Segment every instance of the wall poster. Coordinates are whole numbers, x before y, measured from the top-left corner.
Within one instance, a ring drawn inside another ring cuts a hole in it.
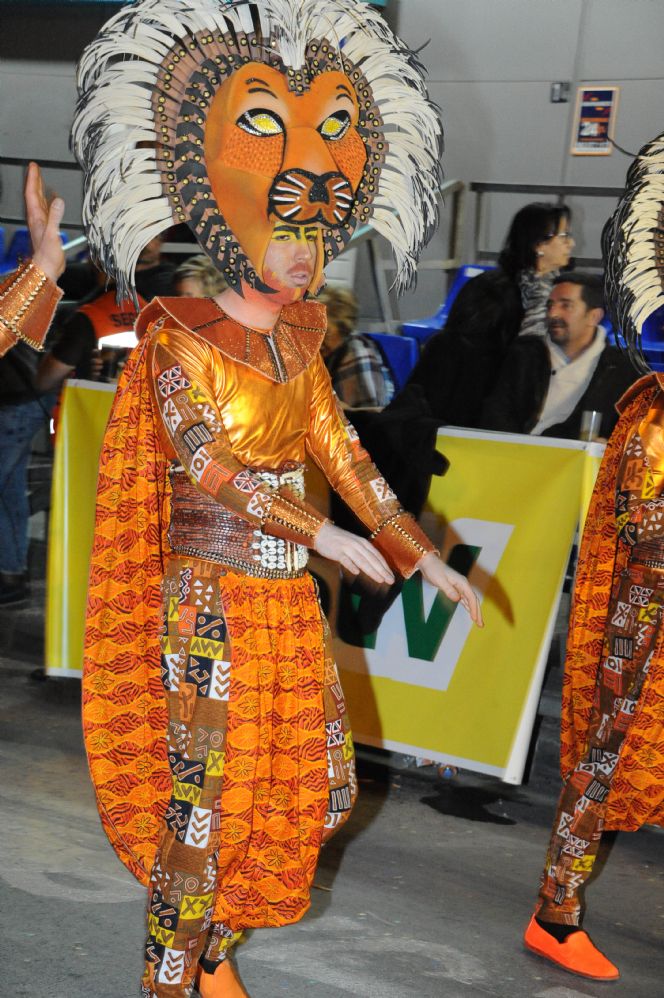
[[[594,86],[578,86],[570,153],[574,155],[610,155],[612,151],[612,142],[615,126],[619,94],[619,87],[612,85],[598,87]]]

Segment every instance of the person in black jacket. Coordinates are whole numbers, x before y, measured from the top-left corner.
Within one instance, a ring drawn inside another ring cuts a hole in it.
[[[637,375],[628,358],[616,348],[605,344],[605,331],[598,325],[603,316],[602,280],[589,274],[575,273],[560,276],[555,280],[547,306],[547,334],[545,338],[529,335],[519,337],[509,350],[494,389],[483,406],[480,423],[484,429],[578,439],[581,432],[582,413],[593,410],[601,413],[601,422],[595,433],[597,437],[608,439],[618,418],[615,405]]]
[[[407,384],[419,387],[433,415],[440,423],[471,427],[479,427],[483,401],[492,390],[508,349],[520,332],[533,331],[544,334],[543,318],[545,305],[553,280],[562,268],[568,266],[574,243],[569,232],[570,212],[565,206],[534,202],[522,208],[513,219],[496,269],[479,275],[463,286],[453,303],[444,329],[428,340],[418,363],[411,374]]]

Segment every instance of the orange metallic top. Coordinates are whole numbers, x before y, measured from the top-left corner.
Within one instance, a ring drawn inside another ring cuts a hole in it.
[[[245,328],[224,314],[210,299],[189,303],[190,322],[197,332],[183,326],[171,306],[149,325],[148,359],[154,403],[161,416],[164,447],[168,460],[180,462],[196,485],[226,508],[261,527],[266,532],[312,546],[323,516],[284,487],[272,488],[251,472],[277,470],[292,462],[303,464],[309,453],[332,485],[374,536],[374,542],[400,574],[411,575],[419,559],[433,547],[374,466],[334,395],[328,374],[318,351],[326,323],[322,306],[307,304],[290,306],[288,314],[293,320],[301,309],[310,324],[302,329],[299,358],[293,353],[294,322],[277,325],[270,335]]]

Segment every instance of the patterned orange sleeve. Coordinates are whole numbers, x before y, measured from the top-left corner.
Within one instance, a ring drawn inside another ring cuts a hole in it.
[[[312,364],[314,387],[311,419],[308,437],[308,449],[332,486],[371,533],[371,540],[397,572],[407,578],[415,571],[417,564],[424,554],[436,549],[418,525],[413,516],[405,511],[361,444],[357,432],[347,419],[332,389],[330,379],[322,360],[319,356]]]
[[[325,518],[316,510],[284,487],[273,488],[252,472],[234,456],[214,391],[214,365],[220,363],[219,356],[212,348],[188,335],[169,330],[158,332],[149,347],[152,393],[166,434],[186,473],[197,487],[229,510],[261,528],[266,533],[312,548],[316,535]]]
[[[35,349],[40,350],[54,314],[58,302],[62,296],[62,291],[38,268],[32,262],[26,262],[0,284],[0,356],[4,355],[19,340],[23,340]]]

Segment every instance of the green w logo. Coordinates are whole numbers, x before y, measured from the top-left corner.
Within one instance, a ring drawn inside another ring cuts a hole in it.
[[[458,605],[439,592],[435,596],[428,615],[425,610],[423,583],[422,577],[418,573],[404,582],[401,596],[402,600],[407,645],[409,657],[430,661],[434,661]],[[476,545],[458,544],[452,548],[447,561],[450,567],[467,577],[478,559],[482,548]],[[354,641],[358,646],[373,650],[376,646],[377,630]],[[346,603],[340,607],[340,615],[345,612],[357,614],[360,598],[354,595],[350,604]],[[355,620],[356,626],[348,626],[349,622],[339,620],[339,629],[343,634],[360,633]]]

